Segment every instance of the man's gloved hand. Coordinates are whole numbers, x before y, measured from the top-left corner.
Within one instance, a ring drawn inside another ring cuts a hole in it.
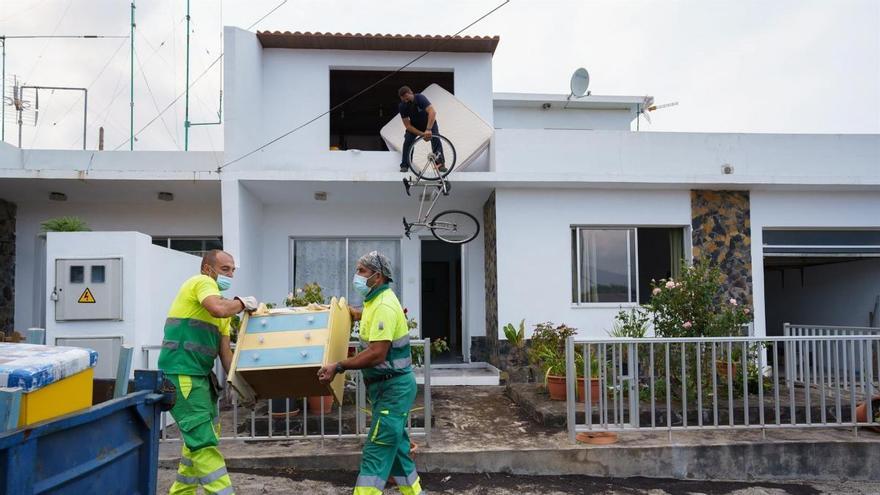
[[[246,311],[251,312],[257,310],[259,304],[257,299],[252,296],[237,296],[234,298],[242,302]]]

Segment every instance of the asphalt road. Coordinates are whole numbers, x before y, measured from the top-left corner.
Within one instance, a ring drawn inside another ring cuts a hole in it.
[[[525,476],[498,474],[449,474],[427,473],[422,475],[422,487],[427,493],[438,494],[482,495],[516,495],[531,494],[554,495],[583,494],[632,495],[636,494],[659,495],[731,494],[742,495],[777,495],[850,494],[857,495],[880,494],[880,482],[712,482],[638,478],[616,479],[579,476]],[[231,470],[231,476],[238,495],[302,494],[327,495],[350,494],[356,474],[342,471],[299,471],[283,470]],[[167,493],[175,475],[175,470],[159,469],[159,493]],[[386,495],[398,493],[395,488],[388,486],[385,491]]]

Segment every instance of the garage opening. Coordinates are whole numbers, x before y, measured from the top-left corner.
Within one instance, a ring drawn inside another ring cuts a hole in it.
[[[772,336],[783,335],[783,323],[818,325],[856,326],[862,327],[879,326],[880,298],[880,230],[778,230],[764,229],[764,279],[767,334]]]
[[[435,82],[454,95],[454,73],[438,71],[406,71],[395,74],[331,113],[330,118],[330,148],[340,150],[355,149],[369,151],[388,151],[379,133],[381,128],[397,115],[399,102],[398,89],[407,84],[416,94]],[[330,103],[331,109],[388,75],[389,71],[369,70],[330,70]]]

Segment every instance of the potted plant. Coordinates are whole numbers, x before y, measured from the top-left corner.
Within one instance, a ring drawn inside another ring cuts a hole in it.
[[[41,223],[41,231],[44,232],[86,232],[91,230],[85,221],[78,217],[74,216],[64,216],[47,220]]]
[[[875,395],[871,401],[871,406],[873,417],[870,421],[876,423],[880,423],[880,395]],[[857,422],[862,423],[869,422],[867,407],[867,401],[866,401],[859,404],[856,409],[856,418]]]
[[[565,371],[565,344],[568,337],[573,336],[577,330],[562,324],[557,326],[553,322],[538,323],[532,336],[529,357],[531,362],[539,366],[544,375],[544,382],[552,400],[565,400],[565,388],[566,384]]]
[[[512,324],[505,325],[503,329],[509,348],[506,354],[507,360],[505,368],[510,382],[529,382],[529,376],[528,359],[526,355],[525,348],[526,341],[525,336],[525,320],[522,320],[517,328]]]

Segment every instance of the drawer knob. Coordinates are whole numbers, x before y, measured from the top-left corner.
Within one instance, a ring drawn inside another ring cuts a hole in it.
[[[301,351],[301,356],[305,358],[306,357],[308,356],[308,352],[306,351]]]
[[[308,316],[307,319],[307,321],[311,323],[312,321],[313,323],[315,319],[314,316]]]
[[[253,360],[256,361],[260,360],[259,359],[259,354],[254,354],[253,356]]]
[[[260,324],[263,326],[266,326],[268,324],[268,320],[265,318],[264,318],[260,320]]]
[[[304,337],[306,340],[310,340],[311,338],[311,337],[310,333],[305,333]]]
[[[260,336],[258,340],[259,343],[262,344],[264,343],[264,337],[262,336]]]

